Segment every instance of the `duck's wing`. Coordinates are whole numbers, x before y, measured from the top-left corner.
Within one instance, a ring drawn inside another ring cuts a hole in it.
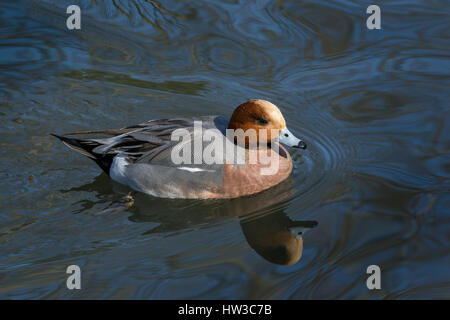
[[[202,121],[203,126],[214,126],[214,117],[194,117],[192,118],[183,118],[151,120],[137,125],[131,126],[116,130],[106,130],[77,132],[66,134],[62,136],[51,134],[61,140],[70,148],[92,159],[108,174],[114,157],[119,154],[126,156],[128,161],[136,163],[150,163],[156,159],[166,159],[170,154],[171,148],[179,142],[170,140],[173,132],[178,129],[182,129],[192,132],[194,127],[194,121]],[[98,134],[108,135],[110,137],[102,138],[79,139],[71,137],[77,135],[91,135]]]

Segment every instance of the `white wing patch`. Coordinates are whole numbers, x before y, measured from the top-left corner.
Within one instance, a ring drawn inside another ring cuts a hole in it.
[[[213,172],[216,170],[211,170],[198,168],[190,167],[179,167],[176,169],[185,170],[191,172]]]

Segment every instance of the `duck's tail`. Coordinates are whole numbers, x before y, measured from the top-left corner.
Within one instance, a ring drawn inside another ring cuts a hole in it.
[[[62,141],[65,145],[71,149],[88,157],[97,163],[104,172],[109,175],[110,168],[115,155],[111,154],[100,154],[93,151],[96,147],[101,145],[100,143],[92,140],[86,139],[80,139],[70,138],[52,133],[49,134],[57,138]]]

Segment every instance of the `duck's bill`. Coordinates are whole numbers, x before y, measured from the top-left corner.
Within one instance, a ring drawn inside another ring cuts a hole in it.
[[[284,144],[290,147],[305,149],[307,148],[306,143],[296,137],[286,128],[285,128],[280,131],[279,141]]]

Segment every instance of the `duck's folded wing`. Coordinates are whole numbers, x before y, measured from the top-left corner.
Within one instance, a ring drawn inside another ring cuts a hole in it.
[[[163,161],[170,157],[171,148],[179,142],[171,140],[172,133],[178,129],[183,129],[191,133],[194,127],[194,121],[200,121],[204,124],[212,123],[212,117],[200,117],[196,118],[187,118],[165,119],[151,120],[144,123],[116,130],[107,130],[74,132],[63,136],[53,135],[61,139],[68,147],[89,157],[98,163],[102,163],[101,167],[108,173],[109,168],[115,155],[120,154],[125,155],[130,162],[143,163],[152,163],[155,159]],[[67,136],[82,135],[100,134],[110,136],[105,138],[98,138],[80,139]]]
[[[122,154],[127,155],[130,160],[134,161],[138,161],[143,157],[149,158],[157,155],[163,151],[173,146],[175,142],[171,140],[171,136],[174,131],[178,129],[184,129],[189,130],[193,125],[193,119],[178,119],[165,119],[151,120],[141,124],[128,127],[118,130],[119,134],[111,137],[98,139],[89,139],[90,141],[97,142],[99,145],[92,151],[97,154]]]

